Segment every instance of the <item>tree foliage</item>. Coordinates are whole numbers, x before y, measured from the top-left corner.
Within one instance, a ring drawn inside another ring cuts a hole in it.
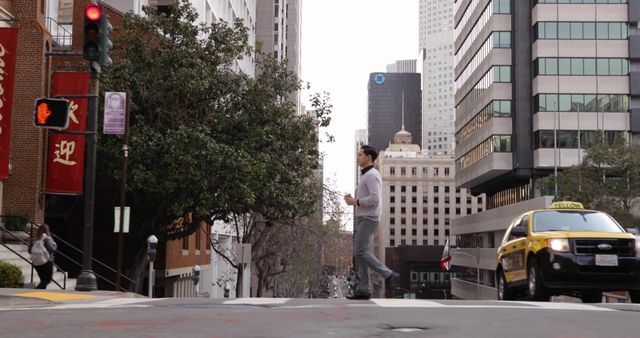
[[[605,141],[601,138],[589,147],[580,165],[569,168],[558,175],[558,194],[560,199],[580,201],[588,208],[604,211],[610,214],[625,227],[639,227],[640,223],[636,213],[640,204],[640,147],[628,143],[624,138],[620,138],[610,143]]]
[[[124,91],[128,92],[130,117],[129,162],[126,196],[127,202],[132,208],[132,234],[141,244],[149,234],[154,234],[162,240],[181,238],[194,232],[203,221],[209,223],[218,219],[236,225],[239,241],[250,244],[256,226],[270,226],[294,221],[313,212],[318,195],[317,183],[311,178],[318,165],[316,128],[328,125],[330,110],[322,109],[322,116],[297,115],[293,104],[285,99],[288,94],[300,88],[300,81],[284,64],[249,48],[246,29],[240,19],[228,26],[223,20],[207,26],[195,26],[196,12],[187,1],[178,1],[166,15],[146,7],[147,18],[126,13],[121,25],[114,30],[114,66],[103,74],[102,91]],[[113,136],[100,136],[98,147],[97,200],[106,216],[119,201],[119,188],[122,156],[121,139]],[[254,78],[234,69],[237,60],[254,55],[258,71]]]

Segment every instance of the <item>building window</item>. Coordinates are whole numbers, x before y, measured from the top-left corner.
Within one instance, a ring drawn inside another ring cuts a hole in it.
[[[451,192],[450,191],[450,187],[449,186],[445,186],[444,188],[444,192],[447,193]],[[444,168],[447,169],[449,168]]]
[[[411,229],[411,232],[412,236],[417,236],[417,229]]]
[[[405,236],[406,234],[406,229],[402,229],[400,230],[401,232],[401,236]]]
[[[188,251],[189,249],[189,237],[191,236],[184,236],[182,240],[182,249]]]
[[[412,186],[411,189],[412,189],[412,193],[416,193],[417,191],[417,186]]]
[[[424,195],[423,194],[422,202],[424,203],[428,203],[428,196]]]
[[[197,230],[195,232],[195,250],[200,251],[201,249],[201,227],[199,226]]]
[[[389,234],[392,236],[396,235],[395,234],[395,228],[391,228],[388,230],[390,230]]]
[[[428,219],[427,218],[423,218],[422,220],[422,224],[425,225],[429,224],[428,223]]]
[[[411,168],[412,176],[416,176],[417,174],[417,168],[415,167],[413,167]]]
[[[423,236],[428,236],[428,229],[423,229]]]
[[[417,225],[417,218],[413,217],[412,220],[411,224],[413,225]]]
[[[406,196],[401,196],[400,198],[400,202],[403,204],[407,203],[406,202]]]
[[[433,199],[433,203],[436,204],[440,203],[439,202],[439,197],[434,197]]]
[[[439,229],[434,229],[434,236],[438,236],[439,234]]]
[[[444,176],[447,177],[450,175],[450,171],[449,167],[445,167],[444,170]]]
[[[593,40],[623,40],[628,38],[629,34],[629,27],[627,23],[621,22],[537,22],[534,26],[534,40],[541,39]]]
[[[434,225],[439,225],[439,218],[434,218]]]
[[[422,174],[426,176],[428,173],[428,169],[427,167],[423,167],[422,170]]]
[[[449,237],[448,236],[450,235],[450,230],[449,229],[445,229],[445,236]]]
[[[439,240],[435,239],[434,241],[434,245],[439,245]]]
[[[450,211],[450,208],[446,207],[445,210],[445,215],[449,215]]]
[[[390,214],[395,214],[395,207],[390,207]]]
[[[400,168],[401,172],[401,176],[406,176],[406,168],[404,167],[402,167]]]
[[[439,208],[434,208],[434,214],[439,214]]]
[[[439,177],[439,169],[440,168],[437,167],[433,168],[433,176],[437,177],[438,175]]]
[[[390,188],[390,192],[395,192],[395,185],[391,185]]]
[[[472,213],[472,209],[471,208],[467,208],[466,213],[467,211],[467,215],[470,215]]]
[[[395,246],[395,241],[396,240],[392,239],[390,241],[390,246],[393,247]]]
[[[395,196],[390,196],[390,203],[395,203]]]
[[[391,176],[395,176],[395,167],[391,167],[388,169],[390,169],[389,173]]]
[[[401,186],[401,192],[406,192],[406,186],[402,185],[404,186]]]
[[[406,218],[401,218],[401,225],[405,225],[406,223]]]
[[[456,204],[460,204],[461,200],[460,201],[460,197],[456,197],[455,202]]]
[[[450,225],[450,218],[445,218],[445,225]]]
[[[414,213],[414,215],[417,214],[417,208],[416,207],[412,207],[411,210],[413,215]]]
[[[401,240],[401,245],[406,245],[406,240],[402,239],[404,240]]]
[[[391,217],[393,218],[390,218],[390,224],[393,225],[395,224],[395,218]]]
[[[415,203],[413,204],[417,203],[417,197],[413,196],[412,199],[412,203]]]
[[[433,192],[436,193],[440,192],[439,191],[439,186],[434,186],[433,188]]]
[[[406,214],[406,207],[401,207],[401,214]]]

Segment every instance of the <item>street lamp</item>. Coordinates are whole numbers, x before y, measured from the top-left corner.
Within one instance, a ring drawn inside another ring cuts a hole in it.
[[[154,277],[153,264],[156,257],[158,240],[156,236],[150,235],[147,239],[147,251],[149,263],[149,281],[148,292],[149,298],[153,298],[153,285]]]
[[[454,251],[457,254],[462,254],[475,259],[476,261],[476,266],[477,270],[476,275],[476,281],[477,285],[476,290],[476,297],[479,301],[480,297],[480,247],[476,246],[476,254],[475,256],[468,253],[464,251],[460,251],[460,247],[456,247]]]
[[[200,266],[196,264],[193,268],[192,271],[192,277],[195,288],[196,298],[198,297],[199,293],[199,286],[200,274],[201,270]]]

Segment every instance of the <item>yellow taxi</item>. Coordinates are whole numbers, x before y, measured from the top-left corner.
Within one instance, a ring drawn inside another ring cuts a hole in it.
[[[580,297],[584,303],[601,302],[603,291],[628,290],[633,303],[640,303],[640,239],[628,232],[606,213],[593,210],[587,210],[578,202],[554,202],[548,209],[529,211],[515,218],[507,229],[497,253],[497,262],[496,275],[498,298],[502,300],[514,300],[519,292],[526,291],[530,300],[545,301],[552,295],[567,294]]]

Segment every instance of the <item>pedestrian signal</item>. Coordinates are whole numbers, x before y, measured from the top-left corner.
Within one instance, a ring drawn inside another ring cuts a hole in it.
[[[34,120],[34,125],[37,127],[61,129],[65,129],[68,127],[69,105],[69,101],[65,99],[59,99],[41,98],[36,100]]]

